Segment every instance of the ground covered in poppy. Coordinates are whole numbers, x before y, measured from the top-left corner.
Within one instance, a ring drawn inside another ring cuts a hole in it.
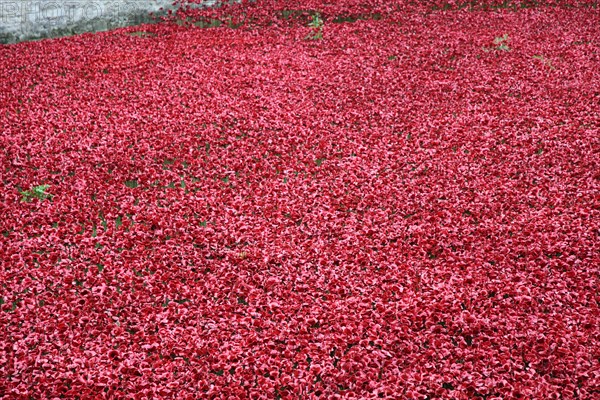
[[[600,262],[600,11],[592,6],[492,8],[430,3],[390,5],[382,1],[343,1],[334,6],[309,0],[270,2],[226,10],[232,18],[218,28],[201,29],[193,9],[187,17],[190,26],[169,22],[102,33],[0,47],[0,398],[222,398],[307,399],[314,398],[463,399],[538,398],[591,399],[600,396],[599,266]]]

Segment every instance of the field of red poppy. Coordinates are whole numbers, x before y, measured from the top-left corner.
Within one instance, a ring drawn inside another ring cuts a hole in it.
[[[0,398],[31,399],[81,398],[442,399],[591,399],[600,397],[600,10],[592,5],[558,6],[523,4],[498,9],[431,2],[390,6],[383,1],[283,1],[220,8],[204,18],[225,21],[221,28],[198,28],[200,15],[191,9],[184,24],[171,22],[0,47]]]

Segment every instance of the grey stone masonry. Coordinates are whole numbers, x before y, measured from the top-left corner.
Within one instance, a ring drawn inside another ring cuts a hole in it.
[[[174,9],[173,0],[0,0],[0,43],[11,43],[28,40],[71,35],[80,33],[101,31],[131,25],[153,22],[150,12],[159,15],[166,13],[168,9]],[[205,0],[197,6],[210,6],[216,0]]]

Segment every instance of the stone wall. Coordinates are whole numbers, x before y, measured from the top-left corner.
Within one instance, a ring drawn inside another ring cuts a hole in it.
[[[0,43],[12,43],[20,41],[69,35],[87,32],[101,31],[124,26],[141,24],[154,21],[150,16],[151,12],[161,14],[172,8],[173,0],[0,0]],[[209,6],[215,0],[205,0],[204,5]]]

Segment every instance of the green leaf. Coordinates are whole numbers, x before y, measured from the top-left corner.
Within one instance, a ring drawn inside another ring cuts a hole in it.
[[[22,196],[21,202],[29,202],[36,198],[40,200],[51,199],[53,195],[44,192],[51,186],[47,185],[38,185],[29,190],[25,191],[18,191]]]
[[[129,188],[137,188],[139,185],[137,180],[127,180],[126,182],[125,180],[125,185]]]
[[[496,37],[493,42],[497,45],[501,44],[503,42],[508,41],[509,37],[509,35],[508,34],[504,34],[504,35],[500,37]]]
[[[99,217],[101,220],[101,225],[102,225],[104,230],[106,231],[107,229],[107,222],[102,213],[101,214],[100,212]]]

